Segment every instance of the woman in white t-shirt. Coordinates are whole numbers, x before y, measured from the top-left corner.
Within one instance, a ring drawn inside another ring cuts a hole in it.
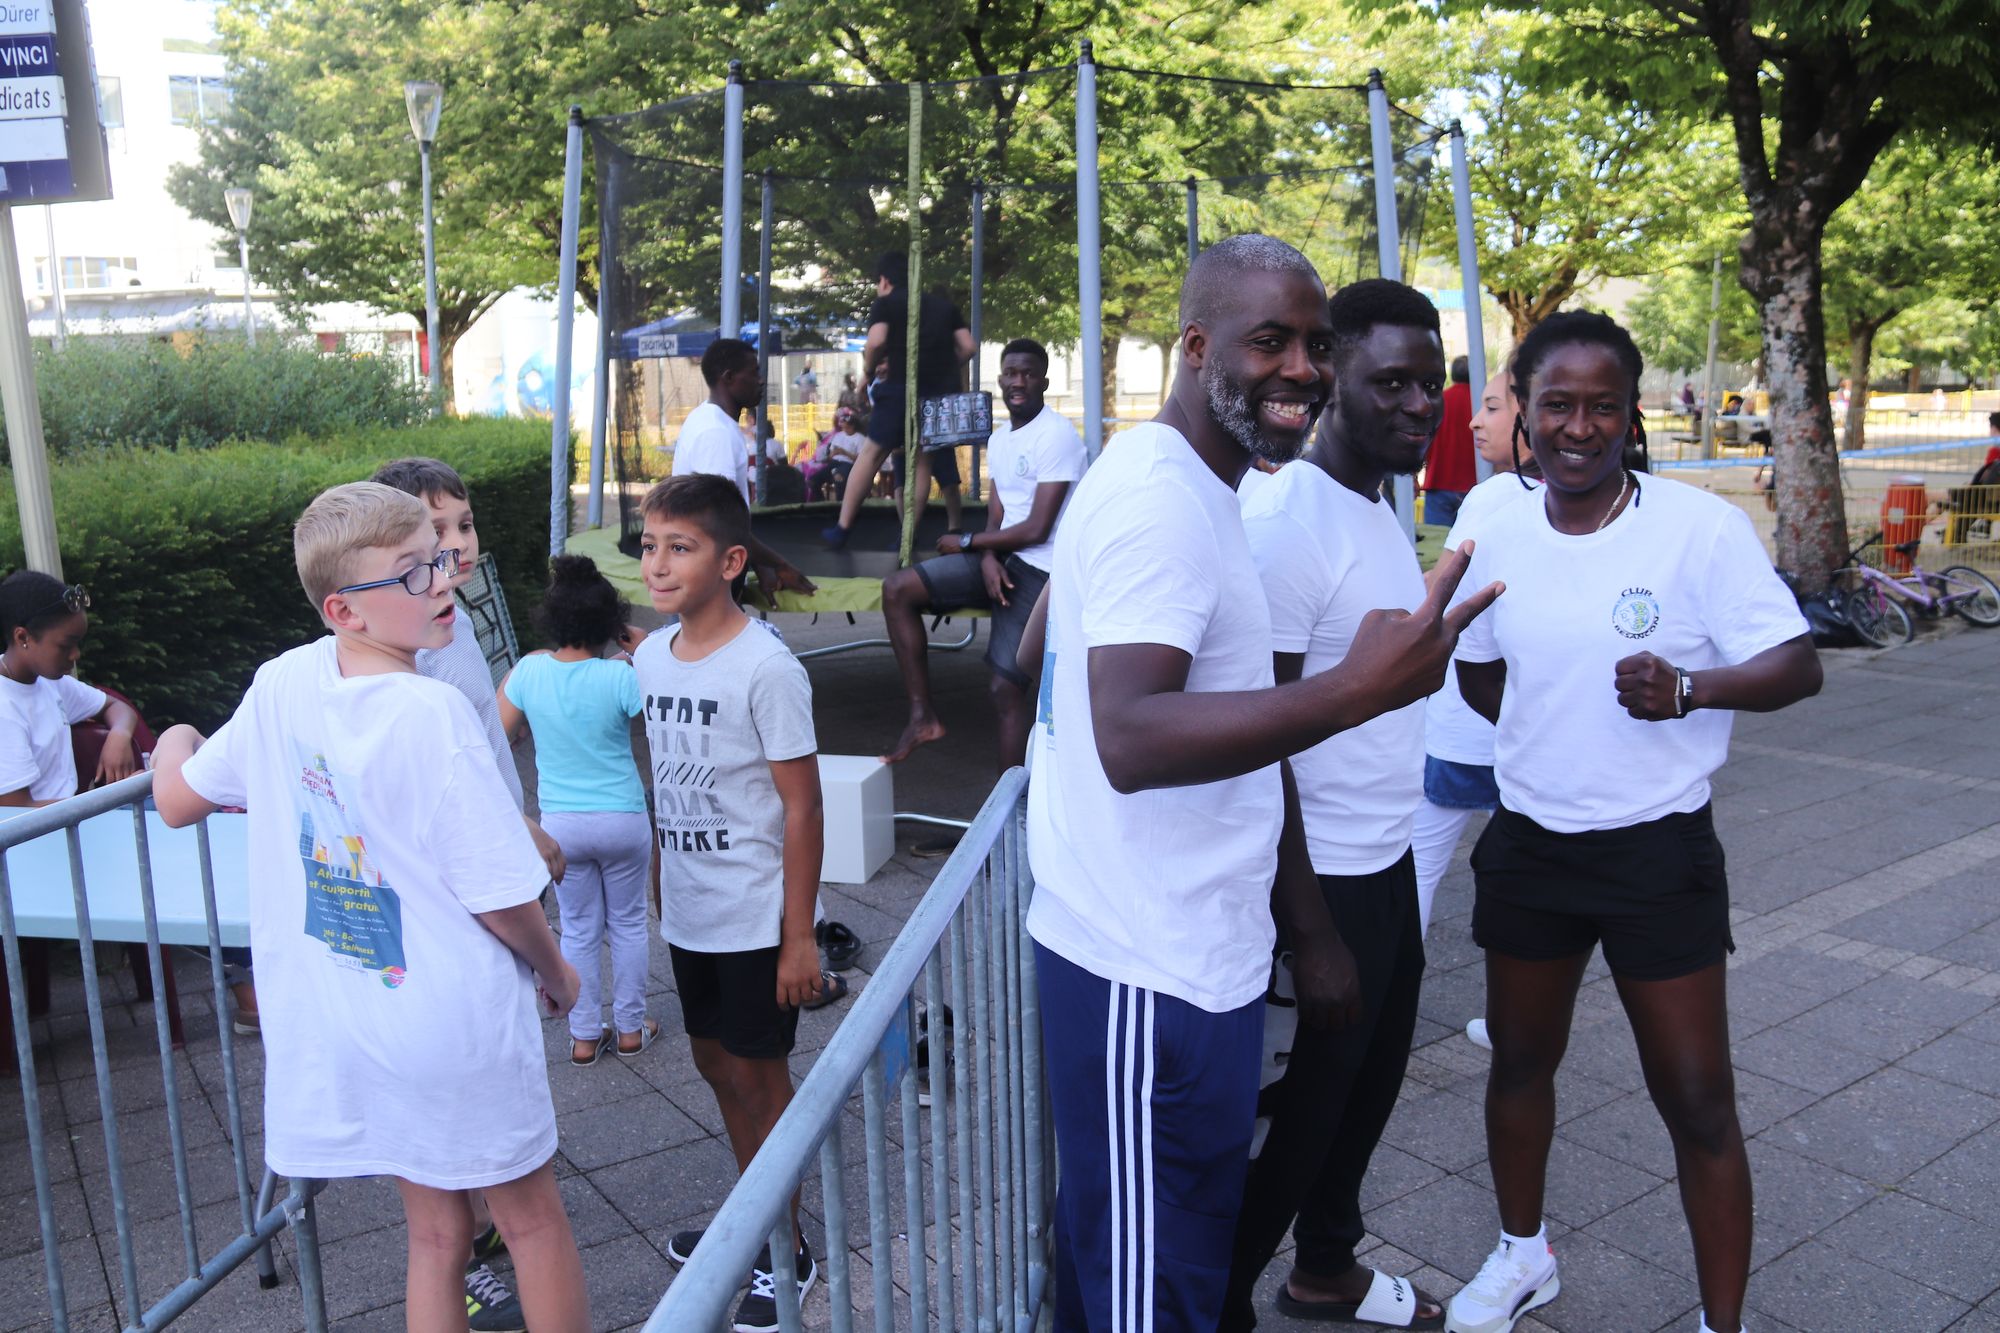
[[[1421,927],[1427,934],[1435,893],[1472,813],[1491,810],[1499,803],[1493,776],[1493,725],[1466,706],[1454,675],[1448,675],[1444,687],[1426,703],[1424,796],[1411,831]],[[1499,506],[1510,505],[1536,489],[1527,479],[1540,476],[1532,458],[1521,459],[1512,444],[1519,413],[1509,382],[1511,363],[1492,376],[1470,423],[1475,453],[1492,468],[1492,475],[1468,492],[1443,546],[1451,551],[1476,533],[1482,516]],[[1475,1019],[1467,1031],[1478,1045],[1487,1046],[1483,1020]]]
[[[1642,359],[1626,331],[1602,315],[1571,311],[1548,318],[1519,344],[1512,379],[1522,413],[1515,430],[1543,469],[1544,489],[1482,519],[1464,587],[1504,580],[1507,593],[1460,638],[1458,677],[1468,705],[1497,724],[1494,765],[1500,804],[1474,851],[1474,939],[1486,950],[1487,1016],[1494,1052],[1486,1099],[1490,1165],[1501,1215],[1501,1241],[1473,1282],[1451,1300],[1450,1328],[1500,1333],[1560,1291],[1541,1211],[1555,1113],[1554,1078],[1566,1046],[1575,996],[1592,953],[1600,942],[1635,1038],[1648,1087],[1673,1142],[1708,1331],[1739,1333],[1751,1248],[1751,1180],[1734,1098],[1723,975],[1730,938],[1725,861],[1709,809],[1709,776],[1726,758],[1732,710],[1773,711],[1817,692],[1822,675],[1806,626],[1743,510],[1694,487],[1628,470],[1623,451],[1644,441],[1637,404]]]
[[[0,634],[5,646],[0,655],[0,806],[43,806],[76,794],[79,786],[70,729],[76,723],[100,717],[110,726],[92,782],[112,782],[131,775],[140,766],[133,739],[140,718],[135,710],[72,676],[88,626],[89,597],[80,586],[66,586],[45,572],[19,571],[0,581]]]

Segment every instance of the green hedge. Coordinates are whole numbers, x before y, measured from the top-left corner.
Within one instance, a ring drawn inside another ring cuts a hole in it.
[[[48,448],[59,457],[84,450],[141,445],[204,447],[228,440],[277,440],[302,435],[317,438],[371,428],[411,426],[425,418],[425,385],[411,383],[401,365],[385,357],[324,354],[311,342],[273,329],[254,347],[232,333],[199,336],[183,349],[159,338],[71,337],[61,349],[46,341],[38,346],[36,374]]]
[[[495,555],[518,632],[546,582],[549,482],[548,426],[531,422],[473,420],[353,433],[319,441],[225,445],[198,451],[150,450],[105,451],[53,464],[52,487],[65,577],[88,588],[94,604],[79,674],[132,696],[153,726],[188,721],[208,731],[228,717],[260,663],[324,632],[300,588],[292,556],[291,526],[312,497],[330,485],[366,478],[382,461],[422,453],[456,466],[468,483],[484,551]],[[0,563],[18,569],[23,550],[11,474],[0,473]]]

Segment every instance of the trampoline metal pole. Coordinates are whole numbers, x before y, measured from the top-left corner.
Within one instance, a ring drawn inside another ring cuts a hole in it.
[[[602,260],[611,252],[608,223],[600,217],[598,301],[597,306],[597,342],[595,353],[588,483],[586,499],[588,527],[594,529],[603,526],[603,500],[605,469],[607,420],[609,407],[609,381],[611,372],[609,314]]]
[[[583,151],[583,115],[580,105],[569,107],[560,244],[556,360],[552,392],[551,492],[550,503],[550,555],[555,556],[564,552],[569,524],[569,476],[571,459],[570,396],[573,355],[574,314]]]
[[[739,338],[741,326],[741,237],[743,222],[743,141],[744,89],[741,60],[730,60],[724,93],[722,255],[719,336]]]
[[[761,393],[758,405],[753,415],[753,433],[756,451],[755,481],[758,504],[768,504],[766,485],[768,466],[767,441],[770,435],[768,391],[771,333],[772,234],[774,222],[774,191],[771,171],[767,166],[760,175],[760,224],[757,361]]]
[[[1389,108],[1381,71],[1371,69],[1367,85],[1378,236],[1379,275],[1387,279],[1401,282],[1400,246]],[[1397,476],[1393,481],[1394,503],[1399,524],[1413,544],[1415,540],[1414,511],[1414,479],[1409,476]]]
[[[1076,143],[1078,255],[1078,284],[1081,354],[1084,378],[1084,437],[1088,461],[1094,462],[1103,448],[1105,406],[1102,379],[1102,327],[1100,255],[1100,203],[1096,79],[1092,41],[1082,39],[1077,66],[1075,139]]]
[[[1466,140],[1461,122],[1455,118],[1448,127],[1452,148],[1452,182],[1471,389],[1475,404],[1481,400],[1487,376],[1479,275]],[[1476,480],[1485,481],[1492,473],[1492,467],[1484,458],[1475,456]]]
[[[1186,202],[1186,243],[1187,255],[1190,266],[1200,253],[1198,185],[1197,178],[1190,174],[1185,180]]]
[[[971,192],[971,259],[970,332],[975,346],[970,366],[970,390],[976,393],[982,388],[982,362],[985,206],[986,188],[984,181],[974,181]],[[981,476],[982,445],[976,442],[972,447],[972,473],[968,497],[976,504],[982,501]]]
[[[925,84],[913,81],[909,86],[907,179],[906,183],[909,237],[905,283],[907,315],[905,344],[901,368],[904,379],[904,499],[899,546],[898,568],[908,568],[913,562],[914,537],[917,524],[928,503],[928,485],[918,488],[918,461],[921,456],[919,432],[919,367],[923,224],[922,134]]]

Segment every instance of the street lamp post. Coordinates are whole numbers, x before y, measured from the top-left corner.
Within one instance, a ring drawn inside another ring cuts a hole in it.
[[[243,187],[225,188],[224,195],[229,217],[237,234],[242,278],[244,325],[248,344],[255,346],[255,328],[251,292],[251,280],[248,255],[247,232],[252,213],[252,191]]]
[[[443,95],[441,84],[428,81],[410,81],[405,84],[406,105],[414,136],[420,147],[422,173],[426,325],[433,411],[441,413],[444,400],[439,339],[439,320],[435,260],[435,241],[431,176],[431,151],[441,114]]]

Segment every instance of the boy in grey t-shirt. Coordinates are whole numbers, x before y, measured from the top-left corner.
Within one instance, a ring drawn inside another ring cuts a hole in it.
[[[749,511],[738,489],[725,478],[691,473],[661,483],[645,496],[641,564],[653,607],[680,617],[677,627],[648,637],[633,656],[643,700],[654,788],[660,913],[695,1064],[716,1095],[740,1169],[747,1166],[793,1096],[788,1057],[795,1043],[799,1007],[818,994],[823,984],[812,923],[823,851],[823,828],[810,685],[805,670],[774,636],[757,630],[729,593],[748,558]],[[737,1328],[776,1328],[775,1287],[766,1255],[734,1320]],[[801,1299],[817,1277],[814,1259],[800,1235],[796,1263]],[[686,1230],[669,1239],[668,1256],[683,1262],[702,1236]]]

